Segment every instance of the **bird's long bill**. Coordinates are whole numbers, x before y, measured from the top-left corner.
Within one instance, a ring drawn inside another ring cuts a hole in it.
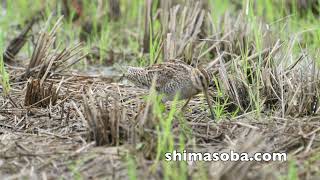
[[[211,114],[211,117],[214,121],[214,117],[215,119],[214,113],[212,109],[212,105],[210,100],[209,99],[208,90],[206,89],[204,89],[204,92],[206,100],[208,104],[209,109]]]

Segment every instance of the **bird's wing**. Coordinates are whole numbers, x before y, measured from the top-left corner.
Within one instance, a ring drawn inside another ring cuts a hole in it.
[[[144,88],[149,88],[150,84],[146,78],[148,73],[147,72],[144,68],[138,67],[128,67],[127,73],[125,75],[126,79],[127,79],[136,85],[136,86]]]
[[[129,67],[127,72],[126,78],[132,82],[137,86],[147,88],[151,88],[153,79],[156,78],[155,88],[158,92],[167,93],[172,93],[176,91],[180,87],[182,83],[181,82],[189,80],[188,71],[188,65],[181,61],[171,60],[162,64],[156,64],[149,67],[142,68],[140,67]]]
[[[174,66],[171,66],[167,64],[163,65],[166,67],[160,67],[158,68],[156,73],[157,75],[156,87],[155,87],[158,92],[169,94],[174,93],[183,85],[185,81],[188,81],[190,77],[187,74],[188,72],[178,68],[176,62]]]
[[[166,66],[162,64],[158,64],[153,66],[152,67],[147,69],[147,75],[150,82],[150,86],[151,88],[153,78],[156,78],[155,89],[160,92],[166,92],[162,90],[166,85],[167,84],[174,78],[175,72],[171,69],[166,68]]]
[[[128,67],[127,73],[125,75],[126,78],[137,86],[140,87],[145,88],[149,88],[152,86],[152,82],[154,78],[156,78],[156,82],[155,87],[157,91],[161,89],[161,86],[165,84],[172,79],[172,77],[174,73],[171,71],[164,68],[162,64],[158,64],[148,67],[144,68],[140,67]]]

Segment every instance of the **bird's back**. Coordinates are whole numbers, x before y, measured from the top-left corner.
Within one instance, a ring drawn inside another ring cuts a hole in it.
[[[168,94],[169,93],[174,93],[176,90],[189,83],[190,79],[190,73],[193,67],[181,61],[171,60],[161,64],[156,64],[145,68],[139,67],[129,67],[126,75],[125,75],[127,79],[139,87],[146,88],[151,88],[153,79],[156,78],[155,87],[157,91]]]

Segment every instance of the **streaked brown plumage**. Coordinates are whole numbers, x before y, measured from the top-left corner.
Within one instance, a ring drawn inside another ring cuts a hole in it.
[[[164,102],[172,100],[178,92],[180,94],[179,99],[188,99],[187,104],[191,98],[202,91],[205,93],[209,107],[212,116],[213,118],[213,114],[207,91],[212,75],[204,69],[200,68],[195,68],[181,61],[177,60],[171,60],[160,64],[156,64],[148,67],[129,67],[125,76],[126,78],[137,86],[143,88],[151,88],[153,79],[155,78],[155,87],[156,91],[165,95],[162,101]]]

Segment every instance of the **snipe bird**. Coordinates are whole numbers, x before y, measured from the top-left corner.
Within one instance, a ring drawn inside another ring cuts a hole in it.
[[[209,83],[213,76],[206,70],[202,68],[195,68],[189,65],[182,61],[178,60],[170,60],[160,64],[155,64],[151,66],[147,67],[128,67],[127,72],[123,76],[137,86],[143,88],[151,88],[153,79],[155,78],[155,90],[160,93],[163,93],[164,95],[162,102],[170,101],[173,100],[176,94],[179,93],[179,100],[188,99],[182,109],[187,105],[191,98],[201,92],[203,92],[206,98],[208,104],[212,119],[214,119],[214,114],[212,110],[212,106],[208,94],[208,89]]]

